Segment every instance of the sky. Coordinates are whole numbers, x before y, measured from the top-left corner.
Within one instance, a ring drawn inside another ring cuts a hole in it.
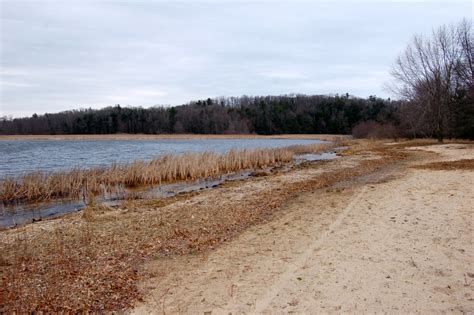
[[[434,27],[473,17],[473,6],[471,0],[421,1],[341,1],[226,1],[170,1],[56,0],[50,1],[0,0],[0,116],[20,117],[81,108],[99,108],[116,104],[134,106],[178,105],[193,100],[210,97],[252,95],[275,95],[295,93],[314,94],[350,94],[361,97],[372,95],[397,98],[385,88],[390,81],[390,70],[398,54],[402,52],[414,34],[429,34]]]

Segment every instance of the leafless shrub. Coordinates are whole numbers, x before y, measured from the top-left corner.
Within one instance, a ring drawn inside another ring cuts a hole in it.
[[[352,131],[353,138],[362,138],[379,139],[383,139],[392,138],[396,140],[400,135],[400,131],[398,127],[394,125],[389,123],[383,124],[373,121],[366,121],[368,122],[363,122],[355,126]]]

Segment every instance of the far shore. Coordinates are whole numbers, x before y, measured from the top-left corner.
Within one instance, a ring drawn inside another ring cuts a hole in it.
[[[351,137],[346,135],[318,134],[291,134],[269,135],[247,134],[71,134],[69,135],[0,135],[0,141],[26,140],[30,141],[39,140],[66,141],[89,140],[156,140],[182,140],[205,139],[306,139],[310,140],[313,139],[329,141],[333,141],[336,139]]]

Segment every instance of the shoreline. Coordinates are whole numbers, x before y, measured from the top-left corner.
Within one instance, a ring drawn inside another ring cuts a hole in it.
[[[88,196],[95,196],[101,193],[114,193],[117,189],[173,183],[182,180],[193,180],[218,176],[247,169],[259,169],[291,162],[297,154],[311,154],[320,153],[335,148],[339,143],[316,143],[318,144],[294,145],[278,148],[267,148],[247,150],[243,149],[229,151],[224,153],[206,152],[194,152],[172,155],[162,155],[148,161],[138,160],[123,164],[113,164],[108,166],[85,169],[73,169],[48,173],[40,172],[35,172],[16,177],[7,177],[0,182],[0,202],[9,203],[20,201],[34,202],[65,198],[78,198]]]
[[[240,181],[254,177],[263,176],[267,176],[274,172],[289,172],[300,164],[322,161],[328,161],[337,158],[337,152],[343,149],[330,147],[327,151],[322,151],[318,153],[304,153],[299,155],[295,155],[292,161],[273,165],[262,168],[256,168],[240,169],[230,173],[224,173],[217,175],[194,179],[187,179],[166,183],[151,185],[145,185],[129,188],[124,188],[118,193],[109,193],[107,196],[99,194],[94,196],[94,202],[98,204],[106,204],[112,208],[116,207],[125,201],[132,198],[143,201],[147,200],[168,198],[187,193],[193,193],[216,188],[227,182]],[[0,231],[24,226],[42,221],[56,219],[71,213],[82,211],[87,208],[87,204],[82,198],[71,198],[62,199],[52,199],[29,202],[20,200],[10,204],[0,203]],[[304,157],[308,155],[312,156],[308,160]],[[5,213],[1,214],[3,210]]]
[[[102,141],[125,140],[142,140],[146,141],[159,140],[184,140],[215,139],[219,140],[228,139],[301,139],[331,141],[342,139],[348,139],[352,137],[348,135],[316,134],[293,134],[271,135],[243,134],[221,134],[217,135],[213,134],[92,134],[83,135],[75,134],[73,135],[0,135],[0,141]]]

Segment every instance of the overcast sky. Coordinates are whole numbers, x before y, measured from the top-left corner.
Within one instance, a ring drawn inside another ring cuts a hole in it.
[[[33,114],[88,107],[98,108],[116,104],[138,106],[181,104],[194,99],[221,96],[260,95],[297,93],[314,94],[348,93],[363,97],[371,95],[394,97],[382,87],[389,79],[389,72],[394,60],[415,33],[429,33],[433,27],[473,17],[472,2],[459,0],[433,1],[259,1],[126,1],[44,1],[0,0],[1,21],[0,90],[0,115],[27,116]]]

